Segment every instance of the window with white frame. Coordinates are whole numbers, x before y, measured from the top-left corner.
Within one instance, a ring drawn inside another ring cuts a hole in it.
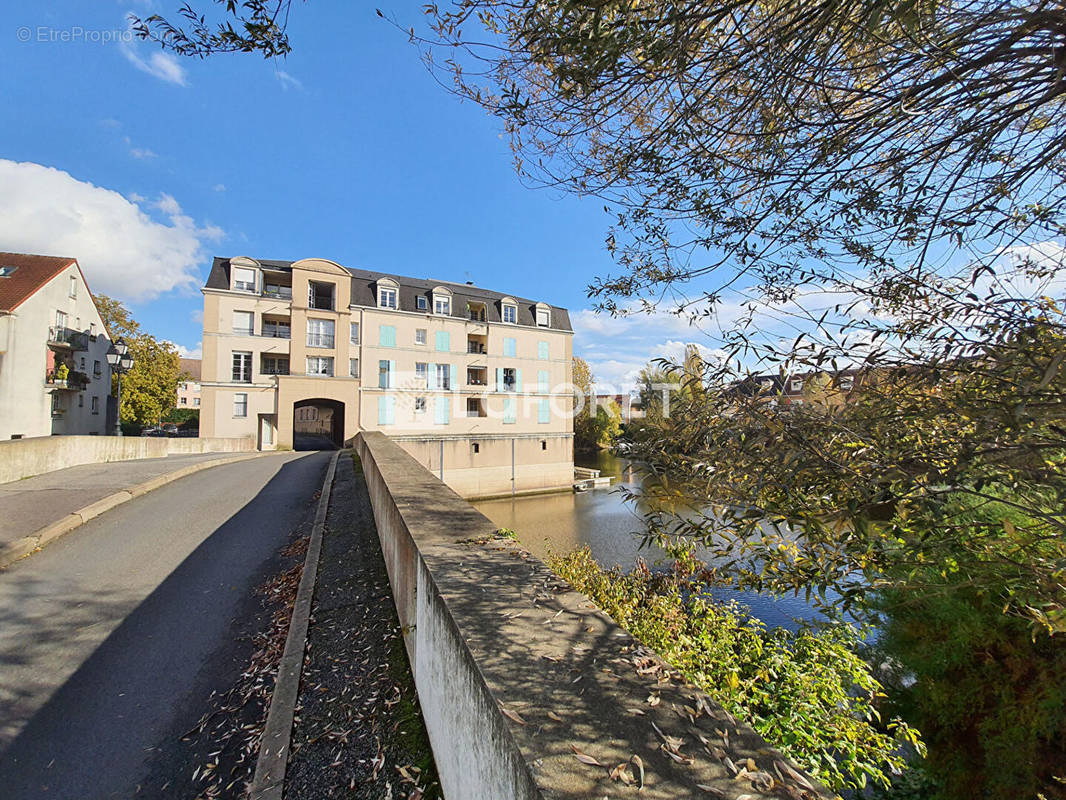
[[[436,384],[437,387],[444,390],[451,390],[451,382],[450,378],[451,372],[451,365],[447,364],[435,364]]]
[[[428,301],[427,297],[423,295],[416,296],[416,306],[417,310],[424,311],[428,310]]]
[[[69,298],[77,298],[77,278],[74,276],[70,276],[69,285]]]
[[[97,329],[95,323],[90,323],[90,337],[95,341],[97,334]]]
[[[334,346],[334,320],[315,318],[308,318],[307,325],[306,343],[308,347],[331,348]]]
[[[307,356],[307,375],[330,376],[334,374],[332,357]]]
[[[201,398],[197,397],[196,396],[193,400],[193,405],[197,407],[200,406],[201,402]]]
[[[415,379],[421,383],[418,385],[427,385],[428,379],[428,363],[424,362],[415,362]]]
[[[239,351],[232,351],[232,380],[236,382],[251,382],[252,378],[252,356],[251,352]]]
[[[349,373],[351,378],[359,378],[359,359],[355,358],[349,359],[350,364],[350,368]]]
[[[232,329],[234,334],[250,336],[254,334],[254,313],[247,311],[234,311],[233,316]]]
[[[95,415],[99,415],[100,398],[97,396],[93,396],[91,399],[91,414]]]
[[[451,297],[444,295],[434,294],[434,314],[443,315],[451,315]]]
[[[261,373],[265,375],[289,375],[289,359],[286,357],[281,357],[264,355],[262,358]]]
[[[353,344],[359,344],[359,322],[350,322],[350,342]]]
[[[415,345],[427,345],[427,329],[415,329]]]
[[[540,327],[550,327],[551,321],[551,317],[550,310],[546,308],[538,308],[536,314],[536,324]]]
[[[256,272],[252,269],[235,267],[233,270],[233,289],[237,291],[250,292],[255,292],[256,288]]]
[[[379,282],[377,290],[378,298],[378,306],[382,308],[394,309],[398,309],[398,286],[392,281],[386,282]]]
[[[234,393],[233,410],[233,417],[246,417],[248,412],[248,393]]]
[[[502,307],[502,322],[510,324],[517,324],[517,305],[506,303]]]
[[[790,391],[795,392],[799,392],[803,390],[804,384],[804,380],[799,378],[790,380]]]

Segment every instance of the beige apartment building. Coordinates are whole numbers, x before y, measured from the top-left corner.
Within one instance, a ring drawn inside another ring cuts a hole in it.
[[[384,431],[464,497],[478,497],[570,487],[573,481],[572,329],[565,309],[464,284],[419,279],[343,267],[329,260],[270,261],[243,258],[216,258],[205,286],[200,431],[202,436],[253,436],[261,449],[309,445],[324,437],[339,445],[350,441],[360,429]]]
[[[57,435],[104,435],[110,433],[108,422],[112,373],[105,356],[112,345],[76,258],[10,253],[0,253],[0,440]]]

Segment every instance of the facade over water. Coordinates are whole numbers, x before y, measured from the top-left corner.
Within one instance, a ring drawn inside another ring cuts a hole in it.
[[[464,497],[477,497],[569,487],[573,480],[572,330],[566,309],[465,284],[405,277],[344,267],[326,259],[310,258],[291,262],[215,257],[205,288],[200,428],[201,436],[254,437],[260,449],[286,448],[326,438],[341,446],[362,430],[380,430],[391,437]]]

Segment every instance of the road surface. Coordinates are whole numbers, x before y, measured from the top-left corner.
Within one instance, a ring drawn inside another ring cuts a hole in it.
[[[208,709],[210,692],[226,690],[235,680],[249,647],[237,634],[260,607],[253,590],[277,568],[279,551],[298,528],[311,526],[314,493],[320,488],[329,453],[294,453],[273,455],[214,468],[184,478],[113,509],[33,555],[0,572],[0,795],[7,800],[26,798],[128,798],[136,795],[149,767],[156,774],[170,752],[176,770],[182,765],[176,743]]]

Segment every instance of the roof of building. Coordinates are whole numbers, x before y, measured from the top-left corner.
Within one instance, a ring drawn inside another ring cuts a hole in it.
[[[352,276],[351,296],[353,305],[377,307],[376,282],[385,278],[395,281],[399,287],[399,305],[402,310],[416,310],[416,296],[427,297],[427,307],[432,307],[432,290],[440,285],[452,292],[451,316],[466,319],[465,304],[469,301],[486,303],[486,321],[502,323],[500,302],[505,298],[512,298],[518,306],[518,325],[535,326],[536,301],[481,288],[467,283],[459,283],[441,280],[423,279],[345,267]],[[228,289],[230,285],[230,258],[215,257],[204,288]],[[551,329],[572,331],[568,312],[564,307],[550,306],[552,312]],[[290,271],[294,262],[256,259],[259,264],[268,269]]]
[[[179,365],[181,373],[188,375],[188,380],[195,382],[201,381],[201,371],[202,363],[201,359],[179,358]]]
[[[72,264],[78,264],[74,258],[0,252],[0,267],[16,267],[7,277],[0,277],[0,311],[13,311],[27,299],[59,273]]]

